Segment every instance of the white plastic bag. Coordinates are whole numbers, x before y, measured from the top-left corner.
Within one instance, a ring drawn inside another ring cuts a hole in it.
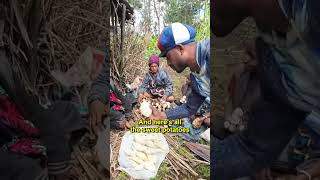
[[[159,139],[162,143],[164,146],[164,151],[161,152],[156,154],[157,160],[155,164],[155,171],[152,172],[143,168],[144,169],[138,170],[133,169],[135,168],[128,168],[128,157],[125,152],[125,150],[131,148],[131,147],[134,142],[134,134],[129,132],[126,132],[122,139],[122,140],[119,152],[119,156],[118,160],[120,165],[119,170],[122,170],[129,174],[129,175],[135,179],[148,179],[156,177],[158,169],[168,153],[169,153],[169,147],[167,143],[165,138],[162,133],[157,133],[155,134],[159,135]]]
[[[210,142],[210,128],[209,128],[199,136],[208,142]]]
[[[103,62],[105,57],[105,53],[101,51],[91,47],[87,47],[87,48],[82,54],[79,58],[79,60],[74,63],[70,69],[69,68],[67,72],[62,72],[59,70],[55,70],[51,71],[52,76],[59,82],[64,86],[69,87],[81,85],[89,82],[95,79],[98,75],[101,70]]]

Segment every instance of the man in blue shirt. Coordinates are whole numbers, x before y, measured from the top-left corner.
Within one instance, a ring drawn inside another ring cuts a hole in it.
[[[275,160],[297,130],[299,126],[306,118],[309,114],[320,113],[320,81],[319,77],[320,67],[320,1],[316,0],[262,0],[258,1],[250,0],[217,0],[214,5],[213,16],[213,31],[216,36],[224,36],[228,34],[247,17],[252,17],[255,21],[258,28],[258,36],[255,49],[259,63],[258,71],[261,82],[261,99],[255,105],[249,117],[248,128],[244,131],[238,134],[230,136],[223,140],[215,140],[212,145],[212,163],[213,179],[227,180],[252,174],[260,169],[269,165]]]
[[[173,119],[189,117],[197,113],[201,109],[205,109],[205,112],[201,113],[203,115],[209,116],[210,102],[210,40],[206,40],[196,43],[195,40],[196,32],[193,27],[179,23],[174,23],[169,26],[165,27],[158,39],[158,47],[161,52],[160,57],[166,57],[168,65],[178,73],[184,72],[185,68],[189,67],[191,71],[191,84],[192,92],[187,98],[187,103],[177,107],[177,108],[163,112],[160,112],[153,108],[153,113],[150,118],[153,119]]]

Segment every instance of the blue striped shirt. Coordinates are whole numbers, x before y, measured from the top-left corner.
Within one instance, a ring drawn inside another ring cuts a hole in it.
[[[269,44],[273,53],[274,57],[278,64],[282,72],[282,81],[288,92],[288,98],[290,101],[296,108],[309,112],[313,111],[320,112],[320,80],[319,76],[320,68],[320,0],[279,0],[280,7],[288,19],[290,19],[291,28],[285,37],[280,37],[274,32],[264,33],[266,32],[259,32],[260,36]]]

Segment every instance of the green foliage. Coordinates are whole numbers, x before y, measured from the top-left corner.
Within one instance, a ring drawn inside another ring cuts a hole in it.
[[[123,171],[119,173],[119,175],[114,179],[117,180],[125,180],[129,179],[129,175],[125,172]]]
[[[206,0],[204,4],[204,16],[198,21],[196,26],[197,32],[196,41],[199,41],[210,37],[210,7],[209,0]]]
[[[210,37],[210,5],[209,7],[210,1],[208,0],[198,0],[194,1],[180,0],[163,0],[166,4],[165,14],[164,19],[166,24],[175,22],[179,22],[192,25],[196,28],[197,32],[196,41],[199,41]],[[144,53],[144,59],[146,60],[152,55],[159,55],[160,51],[157,46],[158,36],[153,36],[148,43],[147,49]],[[151,23],[150,14],[151,8],[146,8],[141,9],[142,17],[143,17],[143,21],[141,25],[148,27],[144,30],[151,29],[156,29],[156,27],[152,27]],[[129,2],[134,4],[136,3],[138,4],[143,2],[149,4],[150,0],[143,1],[135,0],[130,0]],[[204,10],[204,15],[201,19],[197,19],[200,11],[203,12]]]
[[[166,10],[164,18],[165,23],[168,24],[176,22],[180,22],[182,23],[191,25],[196,28],[197,32],[196,40],[199,41],[210,37],[210,1],[208,0],[203,1],[203,0],[199,1],[177,0],[170,0],[172,1],[167,0],[166,3],[167,3]],[[199,13],[204,11],[204,16],[200,19],[196,19],[199,15]]]
[[[157,46],[158,36],[153,36],[150,40],[148,44],[147,49],[144,54],[144,58],[147,60],[151,55],[156,55],[160,54],[160,51]]]
[[[149,179],[152,180],[161,180],[165,178],[168,173],[169,175],[170,168],[169,170],[169,165],[167,161],[164,161],[160,166],[156,177],[154,178]]]
[[[195,25],[195,20],[197,13],[198,15],[202,6],[203,2],[202,0],[188,1],[190,0],[168,0],[166,1],[167,7],[166,5],[164,20],[166,24],[168,24],[176,22],[180,22],[186,24]]]
[[[210,165],[200,164],[201,165],[197,166],[196,170],[200,175],[201,177],[206,178],[210,178]]]
[[[210,146],[210,142],[208,142],[203,139],[202,139],[198,142],[201,144]]]
[[[177,153],[183,156],[188,158],[192,158],[192,154],[189,149],[188,149],[185,147],[180,147],[177,151]]]

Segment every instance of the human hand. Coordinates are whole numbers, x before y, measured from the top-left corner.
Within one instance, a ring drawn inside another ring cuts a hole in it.
[[[95,100],[90,103],[89,112],[89,118],[90,130],[96,134],[97,134],[98,127],[99,128],[101,128],[103,120],[103,116],[108,112],[108,107],[103,103],[99,100]]]
[[[156,107],[151,106],[152,112],[151,117],[150,115],[149,119],[156,120],[163,120],[167,118],[165,113],[160,111],[155,108]]]
[[[210,122],[211,118],[210,113],[208,113],[202,118],[204,119],[203,122],[206,126],[210,127]]]

